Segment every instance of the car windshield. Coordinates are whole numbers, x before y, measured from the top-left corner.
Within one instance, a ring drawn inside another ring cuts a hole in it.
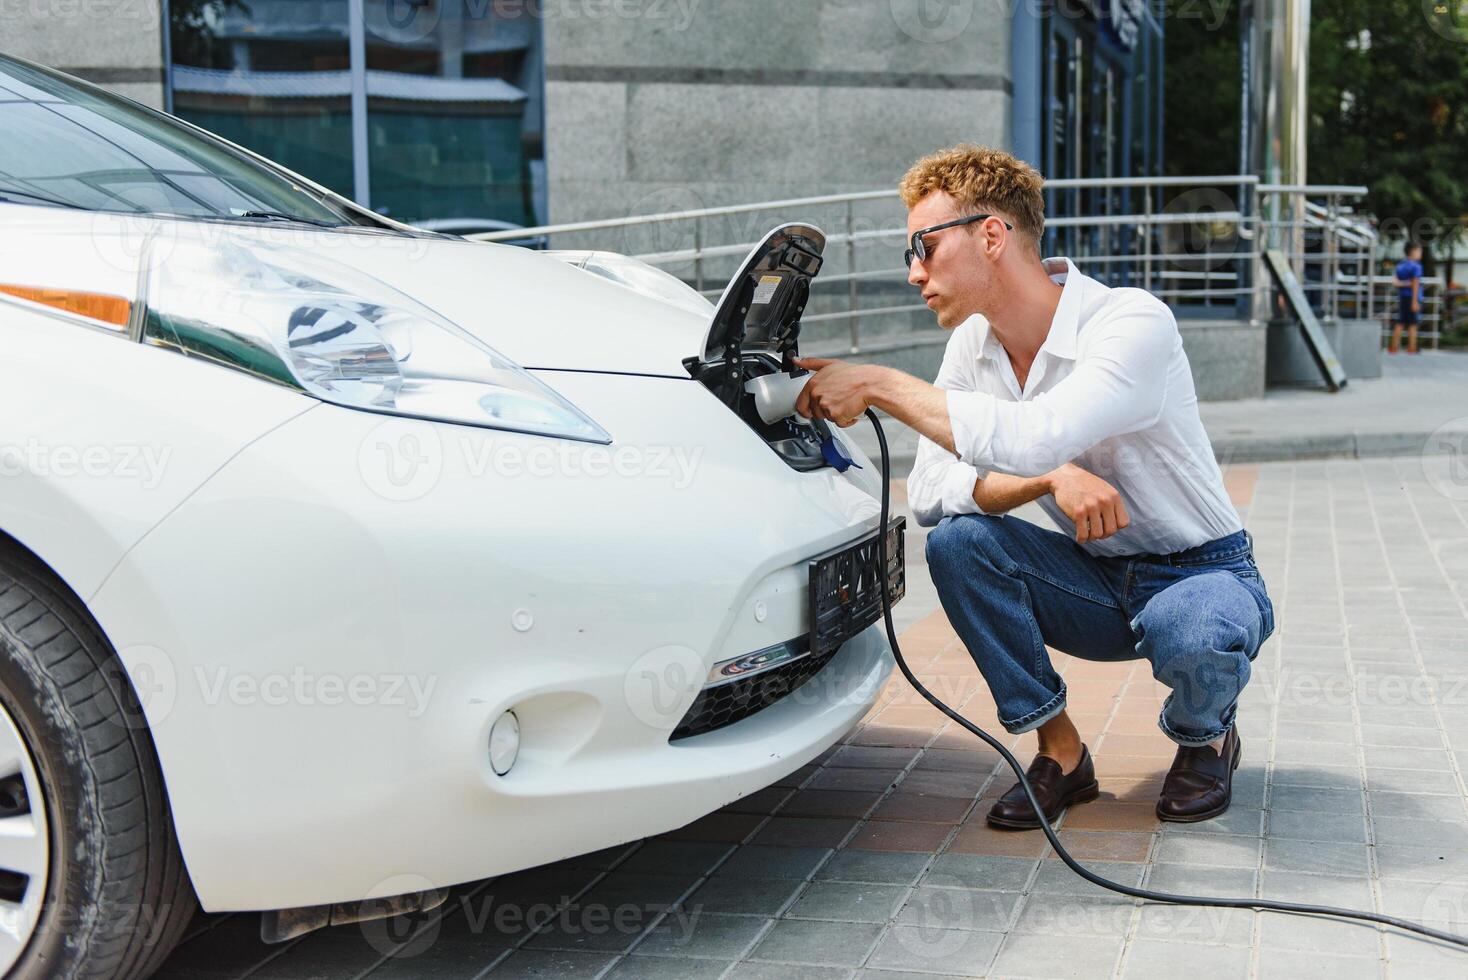
[[[199,218],[271,221],[291,220],[331,226],[358,225],[382,227],[367,216],[224,143],[167,116],[50,71],[0,55],[0,203],[47,205],[88,210],[172,215]]]

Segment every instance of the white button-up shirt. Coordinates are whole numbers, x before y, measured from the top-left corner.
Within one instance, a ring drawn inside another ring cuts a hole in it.
[[[1051,327],[1021,388],[1007,354],[984,317],[975,315],[957,327],[949,341],[935,386],[945,389],[957,456],[921,437],[908,486],[909,503],[921,525],[935,524],[942,516],[981,513],[972,496],[976,481],[990,470],[1034,478],[1070,461],[1106,480],[1119,491],[1131,521],[1128,527],[1105,539],[1088,541],[1082,547],[1096,555],[1168,554],[1238,531],[1243,525],[1225,490],[1221,473],[1199,414],[1194,383],[1174,317],[1166,305],[1142,289],[1109,287],[1079,272],[1069,258],[1046,259],[1046,271],[1064,288]],[[1059,529],[1074,538],[1075,526],[1048,494],[1037,500]]]

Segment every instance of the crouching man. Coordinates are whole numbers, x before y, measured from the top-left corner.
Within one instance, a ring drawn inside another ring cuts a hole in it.
[[[1109,287],[1079,272],[1068,258],[1040,258],[1044,213],[1041,175],[1001,151],[963,144],[917,161],[899,185],[908,214],[908,276],[944,328],[953,330],[935,386],[890,368],[813,359],[801,363],[816,371],[796,411],[849,426],[871,405],[914,427],[922,436],[908,486],[910,505],[930,531],[926,555],[944,610],[990,687],[1002,725],[1011,733],[1038,731],[1038,752],[1027,773],[1048,818],[1099,793],[1092,760],[1066,710],[1067,686],[1052,666],[1046,646],[1097,662],[1145,658],[1168,689],[1158,726],[1178,747],[1156,808],[1163,821],[1201,821],[1225,812],[1241,753],[1235,707],[1261,644],[1274,629],[1272,606],[1252,554],[1252,541],[1227,495],[1198,411],[1194,384],[1173,316],[1166,305],[1141,289]],[[987,814],[991,825],[1016,829],[1038,828],[1037,818],[1017,784]],[[1004,513],[1034,499],[1061,530],[1045,529]]]

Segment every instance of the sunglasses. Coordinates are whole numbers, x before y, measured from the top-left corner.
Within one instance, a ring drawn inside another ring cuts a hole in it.
[[[927,258],[928,252],[924,242],[924,236],[947,228],[969,224],[996,216],[991,214],[976,214],[919,230],[912,234],[910,240],[910,246],[904,253],[904,262],[909,269],[914,259],[923,260]],[[1008,222],[1004,222],[1005,229],[1013,231],[1013,226]]]

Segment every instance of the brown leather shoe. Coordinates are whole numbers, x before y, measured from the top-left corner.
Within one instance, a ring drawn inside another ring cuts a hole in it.
[[[1241,759],[1241,742],[1236,727],[1230,729],[1225,738],[1221,754],[1209,746],[1179,747],[1172,766],[1166,777],[1156,810],[1160,820],[1176,822],[1195,822],[1209,819],[1225,812],[1231,803],[1231,778]]]
[[[1053,823],[1068,806],[1095,800],[1100,793],[1089,750],[1083,744],[1081,760],[1071,774],[1063,774],[1059,763],[1046,756],[1036,756],[1026,771],[1026,775],[1049,822]],[[1020,830],[1039,829],[1041,825],[1020,784],[1016,784],[993,805],[987,816],[988,823],[996,828]]]

